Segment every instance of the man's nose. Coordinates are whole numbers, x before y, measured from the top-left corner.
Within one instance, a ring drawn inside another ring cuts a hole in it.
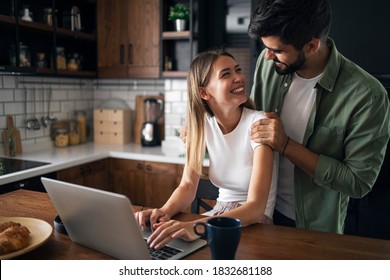
[[[275,53],[275,52],[269,49],[266,49],[265,58],[267,60],[274,60],[276,58]]]

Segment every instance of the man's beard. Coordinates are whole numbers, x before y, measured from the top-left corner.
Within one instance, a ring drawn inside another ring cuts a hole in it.
[[[290,64],[288,64],[281,62],[275,58],[274,61],[274,68],[277,73],[281,75],[285,75],[293,73],[297,71],[305,64],[306,60],[304,55],[302,51],[301,50],[298,54],[298,58],[297,59],[294,63]],[[276,64],[276,62],[283,64],[286,67],[283,69],[279,68]]]

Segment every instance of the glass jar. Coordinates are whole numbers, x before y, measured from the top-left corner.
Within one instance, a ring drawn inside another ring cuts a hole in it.
[[[62,70],[66,70],[66,60],[64,47],[57,47],[56,49],[56,53],[57,69]]]
[[[77,121],[71,121],[69,124],[70,129],[69,132],[69,144],[72,145],[76,145],[80,143],[80,138],[78,129],[78,125]]]
[[[22,44],[20,44],[19,47],[19,53],[20,67],[31,67],[31,59],[30,52],[27,46]]]
[[[55,131],[55,140],[54,142],[56,147],[62,148],[63,147],[67,147],[69,144],[69,134],[68,129],[64,128],[60,128]]]
[[[75,58],[70,58],[67,64],[67,70],[72,71],[77,71],[79,70],[79,66]]]
[[[46,54],[43,52],[38,52],[36,55],[36,64],[37,68],[45,68],[47,67],[46,58]]]
[[[44,8],[44,23],[46,23],[46,24],[51,26],[53,25],[52,10],[51,8]]]
[[[79,136],[80,136],[80,143],[86,143],[86,112],[84,111],[75,111],[75,115],[77,120]]]

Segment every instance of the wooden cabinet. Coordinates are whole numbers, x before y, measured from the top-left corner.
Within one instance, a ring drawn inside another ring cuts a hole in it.
[[[183,164],[177,164],[147,161],[139,160],[133,160],[113,158],[106,159],[84,164],[62,170],[57,172],[57,179],[68,182],[113,192],[125,195],[130,199],[133,205],[139,205],[156,208],[162,206],[169,198],[180,182],[183,172]],[[202,175],[201,179],[208,180],[208,168],[204,167],[202,171]],[[190,213],[191,209],[190,205],[183,211]],[[208,203],[214,205],[215,201],[208,201]]]
[[[96,0],[74,0],[70,1],[60,0],[11,0],[0,2],[0,27],[2,31],[2,39],[0,45],[0,71],[35,75],[56,76],[96,77]],[[56,59],[58,47],[62,47],[65,53],[64,62],[60,65]],[[77,10],[80,22],[76,27],[70,23],[72,18],[71,12]],[[72,58],[76,62],[68,65]],[[28,18],[22,17],[23,13],[27,14]],[[72,68],[77,63],[78,69]]]
[[[152,207],[161,207],[168,199],[177,186],[177,179],[176,177],[178,165],[174,164],[153,162],[145,162],[145,176],[144,180],[145,186],[144,185],[145,195],[145,205]]]
[[[110,173],[113,181],[112,184],[114,188],[112,191],[123,194],[129,197],[133,204],[146,206],[149,207],[161,207],[167,200],[178,185],[177,172],[181,165],[173,164],[144,161],[120,159],[112,159],[112,164],[110,164]]]
[[[99,78],[158,78],[160,69],[160,4],[159,0],[98,0],[98,74]]]
[[[144,161],[121,159],[111,159],[110,165],[109,172],[112,179],[113,191],[127,196],[131,200],[132,204],[137,205],[145,205],[144,184]]]
[[[65,169],[57,172],[57,179],[63,181],[86,186],[103,190],[112,191],[108,170],[109,159],[105,159]]]

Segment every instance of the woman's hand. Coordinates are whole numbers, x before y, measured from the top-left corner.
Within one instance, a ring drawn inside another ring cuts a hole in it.
[[[151,230],[153,231],[154,227],[155,224],[161,222],[165,222],[170,220],[170,218],[166,213],[159,209],[150,209],[141,211],[135,213],[135,217],[142,231],[146,230],[146,223],[150,223]]]
[[[198,239],[200,236],[196,235],[193,229],[194,221],[188,222],[182,222],[175,220],[169,220],[171,221],[158,223],[154,224],[154,230],[148,239],[148,243],[152,248],[157,250],[162,248],[168,243],[174,239],[180,238],[186,241],[192,241]]]

